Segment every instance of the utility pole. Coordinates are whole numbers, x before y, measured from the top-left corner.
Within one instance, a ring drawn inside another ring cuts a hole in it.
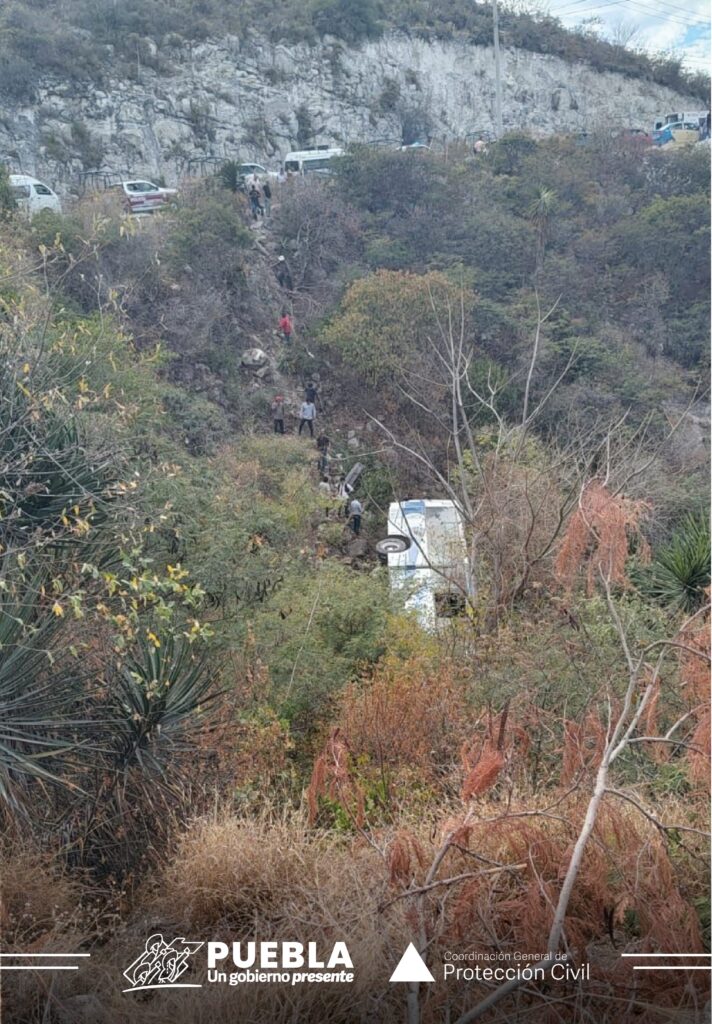
[[[495,135],[498,140],[503,136],[502,93],[501,70],[501,56],[500,49],[499,28],[498,5],[497,0],[492,0],[493,18],[493,34],[495,65]]]

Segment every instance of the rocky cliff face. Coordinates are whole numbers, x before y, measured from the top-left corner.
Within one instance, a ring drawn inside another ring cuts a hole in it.
[[[427,134],[439,141],[461,138],[474,131],[493,128],[494,84],[492,49],[458,42],[432,42],[392,35],[354,50],[328,38],[320,47],[272,45],[257,37],[207,43],[171,53],[171,71],[164,75],[137,65],[135,81],[113,80],[102,90],[79,90],[76,85],[56,80],[42,81],[33,106],[0,110],[0,153],[15,167],[73,188],[92,177],[86,172],[162,176],[170,183],[184,175],[204,172],[214,162],[231,157],[275,165],[288,149],[322,143],[412,139]],[[646,81],[595,71],[585,64],[571,65],[558,58],[512,49],[504,56],[504,122],[507,129],[527,128],[547,132],[615,126],[649,127],[658,112],[698,108],[699,101]]]

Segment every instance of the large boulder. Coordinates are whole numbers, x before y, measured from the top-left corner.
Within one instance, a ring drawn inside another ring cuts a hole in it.
[[[261,349],[256,347],[245,350],[242,354],[241,361],[241,365],[249,369],[257,370],[268,364],[268,355]]]

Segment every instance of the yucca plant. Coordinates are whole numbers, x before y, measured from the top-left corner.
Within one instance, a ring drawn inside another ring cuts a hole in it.
[[[674,534],[670,542],[654,559],[642,578],[642,589],[657,601],[689,614],[701,607],[706,599],[705,590],[710,586],[710,527],[706,516],[688,514]]]

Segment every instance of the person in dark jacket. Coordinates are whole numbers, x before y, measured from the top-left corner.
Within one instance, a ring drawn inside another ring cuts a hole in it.
[[[265,181],[262,186],[262,195],[264,202],[264,215],[267,219],[271,214],[272,191],[269,182]]]
[[[289,291],[293,291],[293,281],[286,259],[284,255],[279,255],[275,269],[275,273],[278,282],[281,287]]]
[[[277,395],[273,400],[271,408],[274,426],[274,433],[279,434],[284,434],[284,423],[285,405],[283,396]]]
[[[316,403],[317,393],[317,389],[315,384],[310,380],[305,387],[305,400],[308,402]]]
[[[261,203],[260,193],[256,186],[252,185],[248,192],[253,218],[256,222],[260,216],[264,216],[264,210]]]
[[[324,475],[328,472],[329,464],[329,458],[328,451],[330,440],[325,434],[321,434],[317,438],[316,442],[319,453],[318,466],[320,475]]]

